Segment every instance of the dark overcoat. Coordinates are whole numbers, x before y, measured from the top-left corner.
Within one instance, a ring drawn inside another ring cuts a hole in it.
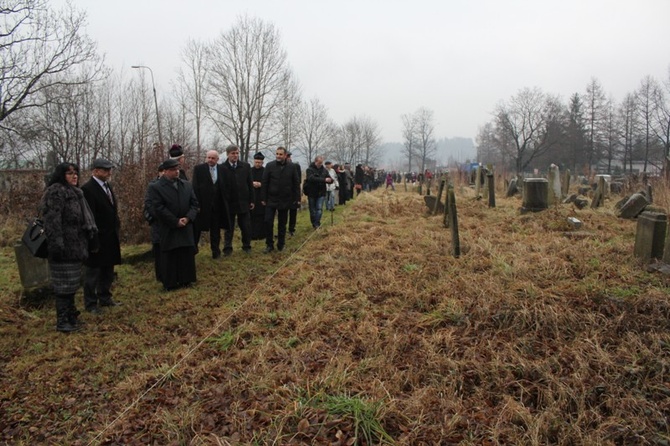
[[[275,160],[268,163],[265,167],[261,190],[262,201],[266,202],[266,206],[277,209],[288,209],[296,203],[300,201],[300,183],[297,171],[292,164],[287,162],[279,163]]]
[[[211,226],[212,214],[216,213],[221,214],[223,206],[221,193],[222,171],[220,164],[216,164],[217,174],[217,180],[215,184],[212,181],[208,163],[203,163],[195,166],[193,170],[193,177],[192,186],[199,205],[199,212],[195,224],[198,231],[209,231]]]
[[[223,179],[221,187],[224,200],[227,204],[229,213],[234,214],[246,213],[250,211],[250,204],[254,202],[254,195],[251,171],[251,167],[249,163],[242,161],[238,161],[234,170],[227,159],[225,162],[221,164],[221,169],[223,173]]]
[[[100,184],[93,177],[81,187],[81,189],[94,217],[98,232],[91,245],[100,247],[96,252],[91,252],[85,263],[87,266],[95,268],[105,266],[112,266],[121,263],[120,242],[120,224],[117,207],[117,200],[113,190],[110,185],[113,200],[113,204],[109,199],[108,195]]]
[[[84,218],[81,206],[82,192],[79,188],[59,183],[54,183],[46,189],[42,198],[40,211],[42,215],[47,241],[49,260],[58,262],[77,261],[84,261],[89,255],[88,235],[83,228],[84,224]]]
[[[314,198],[324,196],[326,195],[326,178],[331,178],[328,171],[323,164],[318,168],[314,162],[312,162],[306,171],[307,195]]]
[[[290,164],[293,165],[293,166],[297,172],[299,184],[302,184],[302,170],[300,164],[296,162],[290,161],[286,161]],[[294,203],[293,208],[295,209],[299,209],[300,207],[300,198],[298,201]],[[299,187],[299,195],[302,195],[301,189]]]
[[[164,177],[149,185],[149,195],[154,217],[159,221],[160,251],[169,251],[177,248],[188,247],[195,247],[193,224],[197,216],[199,206],[191,183],[180,179],[173,180]],[[178,220],[183,217],[187,217],[189,222],[185,227],[178,227]]]

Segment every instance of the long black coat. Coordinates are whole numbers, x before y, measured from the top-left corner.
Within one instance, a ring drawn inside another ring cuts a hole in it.
[[[300,183],[297,171],[291,163],[284,162],[280,164],[276,161],[271,161],[265,167],[261,190],[261,197],[268,207],[279,209],[288,209],[300,201]]]
[[[120,230],[120,223],[118,215],[117,200],[113,190],[110,185],[110,188],[114,203],[112,204],[102,186],[93,177],[87,182],[81,188],[94,217],[98,232],[93,241],[92,246],[99,246],[98,252],[91,252],[85,264],[93,268],[116,265],[121,263],[120,242],[119,236]]]
[[[175,182],[163,177],[156,182],[149,184],[149,194],[152,207],[152,213],[159,223],[160,247],[162,251],[168,251],[178,248],[195,246],[193,223],[197,216],[199,205],[191,183],[180,179],[176,179],[177,187],[173,186]],[[184,227],[178,227],[178,220],[183,217],[188,217],[189,223]]]
[[[243,161],[238,160],[236,169],[232,169],[231,164],[226,160],[221,166],[221,170],[223,174],[221,188],[224,199],[228,206],[228,210],[230,214],[238,214],[250,212],[250,204],[254,202],[254,194],[252,181],[251,168],[250,164]]]
[[[302,184],[302,170],[300,164],[296,162],[291,161],[287,161],[290,165],[294,165],[293,166],[297,172],[299,184]],[[298,201],[294,203],[293,208],[295,209],[299,209],[300,207],[300,198]],[[302,193],[300,187],[299,188],[299,196],[303,194]]]
[[[211,177],[208,163],[202,163],[194,167],[192,184],[200,209],[195,224],[197,229],[201,231],[209,231],[211,226],[212,214],[215,213],[221,214],[223,207],[221,192],[222,174],[222,167],[218,164],[216,165],[217,173],[217,182],[213,183]]]

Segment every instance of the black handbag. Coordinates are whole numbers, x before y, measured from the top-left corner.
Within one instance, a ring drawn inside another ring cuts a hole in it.
[[[26,246],[33,256],[40,258],[48,258],[48,251],[47,240],[42,221],[40,218],[36,218],[30,223],[29,223],[22,237],[22,243]]]

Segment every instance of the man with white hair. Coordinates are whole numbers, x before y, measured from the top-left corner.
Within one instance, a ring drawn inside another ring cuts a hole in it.
[[[198,246],[202,231],[209,231],[210,235],[210,242],[212,258],[216,259],[220,257],[221,253],[220,242],[221,244],[221,236],[220,231],[222,219],[222,210],[226,204],[222,202],[220,191],[221,166],[218,164],[219,158],[219,153],[215,150],[209,150],[206,154],[206,158],[205,162],[195,166],[193,170],[193,189],[200,207],[198,215],[195,221],[195,245]]]

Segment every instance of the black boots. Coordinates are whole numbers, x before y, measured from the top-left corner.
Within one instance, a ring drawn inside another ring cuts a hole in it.
[[[57,317],[57,323],[56,330],[62,332],[67,333],[79,330],[80,328],[77,318],[79,314],[74,304],[74,294],[67,295],[56,295],[55,301]]]

